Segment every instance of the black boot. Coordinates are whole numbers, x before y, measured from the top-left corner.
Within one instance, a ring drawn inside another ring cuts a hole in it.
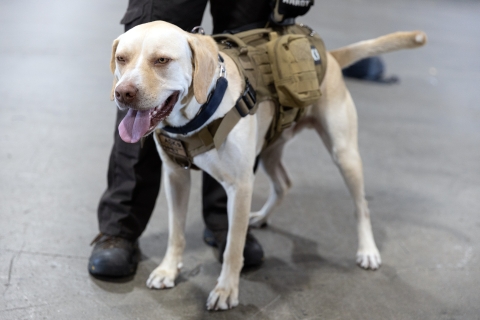
[[[204,240],[208,245],[219,248],[219,260],[223,263],[223,254],[226,246],[226,242],[228,231],[227,200],[227,196],[222,186],[215,180],[207,174],[203,172],[203,216],[206,227],[204,233]],[[255,237],[248,230],[243,254],[244,256],[244,267],[253,267],[258,266],[263,263],[264,253],[262,247]]]
[[[245,245],[243,253],[244,261],[244,268],[256,267],[262,264],[264,259],[264,253],[262,248],[260,244],[256,238],[251,234],[249,229],[247,235]],[[205,228],[203,237],[205,242],[210,246],[218,248],[219,252],[217,253],[219,254],[218,258],[221,263],[223,263],[223,256],[226,246],[226,242],[228,231],[216,231],[214,232],[207,228]]]
[[[122,238],[100,234],[93,240],[92,245],[95,244],[94,248],[90,257],[88,265],[88,269],[91,275],[95,276],[112,277],[124,277],[132,275],[135,273],[139,259],[140,253],[137,241],[132,241]]]
[[[367,81],[389,84],[395,83],[399,81],[398,77],[394,76],[389,77],[385,77],[385,66],[381,58],[377,57],[371,57],[363,59],[348,67],[342,70],[344,76],[347,77],[359,79]]]

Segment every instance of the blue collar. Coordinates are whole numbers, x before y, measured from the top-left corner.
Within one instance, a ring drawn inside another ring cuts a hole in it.
[[[223,76],[225,72],[223,65],[221,65],[222,71],[222,75],[217,79],[214,91],[210,96],[206,103],[201,106],[200,110],[196,116],[190,121],[186,124],[182,126],[178,127],[166,126],[160,129],[167,132],[175,134],[187,134],[200,128],[206,123],[215,112],[218,108],[223,98],[225,93],[228,86],[228,80]],[[223,58],[219,55],[220,62],[223,63]]]

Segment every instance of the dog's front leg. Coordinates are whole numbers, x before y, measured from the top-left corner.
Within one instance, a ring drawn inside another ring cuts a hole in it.
[[[258,131],[257,126],[257,115],[244,117],[233,129],[228,136],[224,144],[216,151],[212,151],[197,156],[194,160],[197,165],[221,183],[227,194],[228,233],[226,247],[224,252],[222,269],[215,288],[210,293],[206,305],[208,310],[224,310],[232,308],[238,305],[240,271],[243,266],[243,252],[245,244],[252,198],[254,175],[253,169],[257,150],[256,139]]]
[[[229,309],[238,305],[238,292],[240,272],[243,266],[243,253],[248,225],[253,186],[253,172],[251,177],[234,185],[228,186],[223,185],[227,192],[228,198],[228,211],[229,227],[226,248],[224,253],[222,269],[215,288],[211,292],[207,301],[207,310],[224,310]]]
[[[164,184],[168,207],[169,223],[169,235],[167,251],[161,264],[151,273],[147,282],[147,287],[157,289],[170,288],[174,286],[174,281],[178,274],[182,264],[182,256],[185,246],[185,237],[184,233],[188,203],[188,199],[190,191],[190,170],[186,170],[177,166],[168,164],[164,162]]]

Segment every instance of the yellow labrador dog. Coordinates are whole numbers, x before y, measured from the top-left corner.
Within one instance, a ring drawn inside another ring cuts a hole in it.
[[[320,136],[342,174],[354,201],[357,220],[358,241],[357,262],[364,269],[378,269],[382,261],[373,237],[368,206],[365,199],[362,164],[357,145],[357,116],[355,106],[342,78],[341,69],[363,58],[400,49],[417,47],[425,44],[426,38],[424,32],[399,32],[375,39],[357,43],[328,53],[326,75],[321,87],[322,97],[309,108],[304,118],[285,131],[280,139],[268,148],[262,151],[265,136],[274,115],[274,104],[270,101],[262,102],[255,114],[242,118],[229,134],[221,146],[193,157],[193,164],[205,171],[221,183],[228,195],[228,210],[229,228],[222,269],[216,285],[209,295],[206,306],[209,310],[228,309],[238,305],[239,277],[243,262],[243,249],[249,224],[259,226],[267,220],[272,211],[279,203],[290,186],[290,181],[280,159],[285,142],[303,127],[313,128]],[[212,37],[188,33],[169,23],[158,21],[137,26],[116,39],[113,44],[111,67],[114,77],[112,97],[120,109],[128,109],[128,113],[119,126],[119,133],[124,141],[134,143],[155,130],[166,126],[177,127],[183,126],[195,117],[213,89],[219,76],[225,67],[228,87],[218,108],[205,125],[225,115],[235,104],[243,90],[241,77],[234,62],[228,56],[221,54],[225,63],[219,63],[217,46]],[[147,282],[147,287],[160,289],[173,287],[181,265],[185,242],[184,232],[190,188],[190,172],[172,161],[162,148],[155,134],[158,151],[164,164],[164,182],[169,214],[169,236],[167,252],[162,262],[151,274]],[[270,196],[262,209],[258,212],[250,214],[254,176],[252,169],[257,155],[273,186]]]

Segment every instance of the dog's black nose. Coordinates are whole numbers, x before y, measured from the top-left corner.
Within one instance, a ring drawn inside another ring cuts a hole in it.
[[[115,92],[115,96],[118,101],[124,103],[131,105],[135,104],[136,98],[136,97],[138,90],[136,87],[131,84],[125,83],[127,84],[121,84],[116,87]]]

